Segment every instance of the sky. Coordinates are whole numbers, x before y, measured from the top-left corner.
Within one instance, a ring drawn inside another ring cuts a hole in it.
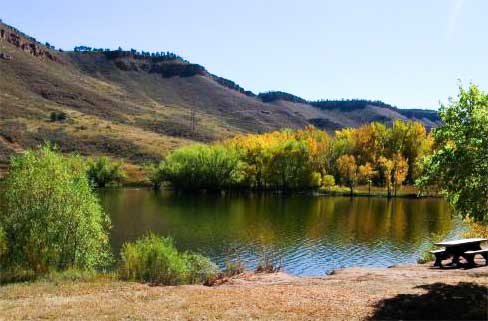
[[[440,103],[448,103],[448,97],[457,96],[459,80],[465,85],[474,82],[484,89],[488,88],[488,41],[486,41],[488,0],[425,0],[421,1],[361,0],[299,0],[219,0],[137,0],[91,0],[77,1],[57,0],[31,1],[14,0],[1,5],[0,19],[43,42],[47,41],[59,48],[69,50],[78,44],[99,48],[133,48],[146,51],[172,51],[218,75],[232,80],[255,93],[272,90],[282,90],[310,100],[323,99],[360,98],[383,101],[402,108],[438,108]]]

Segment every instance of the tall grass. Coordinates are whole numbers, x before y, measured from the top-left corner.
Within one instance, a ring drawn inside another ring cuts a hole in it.
[[[120,277],[125,280],[130,280],[155,284],[172,285],[198,283],[211,284],[216,280],[218,273],[218,267],[207,258],[195,253],[180,253],[176,248],[172,239],[168,237],[162,237],[152,234],[150,234],[136,241],[124,244],[121,253],[122,260],[120,270]]]
[[[431,239],[432,241],[427,247],[422,250],[417,261],[417,263],[422,264],[429,262],[433,260],[433,254],[429,252],[438,248],[433,244],[442,241],[446,235],[445,233],[432,233],[431,235]]]

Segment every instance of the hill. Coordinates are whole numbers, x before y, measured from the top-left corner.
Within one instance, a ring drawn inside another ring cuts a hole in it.
[[[372,121],[390,122],[396,119],[416,119],[431,127],[439,123],[436,112],[420,110],[402,110],[382,103],[362,101],[361,106],[350,107],[351,101],[337,101],[333,104],[327,101],[311,102],[286,93],[268,93],[257,95],[244,89],[232,81],[213,75],[202,66],[191,63],[172,53],[149,53],[145,52],[101,49],[94,49],[84,46],[76,47],[74,51],[65,52],[44,44],[8,25],[0,23],[0,125],[0,162],[5,162],[11,154],[47,141],[59,145],[62,151],[93,155],[105,154],[137,163],[146,160],[159,160],[170,150],[178,146],[198,141],[206,142],[226,138],[239,133],[268,131],[284,128],[300,128],[310,124],[332,131],[337,128],[355,126]]]

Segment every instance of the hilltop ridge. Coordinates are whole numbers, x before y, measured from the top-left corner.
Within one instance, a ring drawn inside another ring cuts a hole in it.
[[[134,162],[161,159],[169,151],[179,146],[193,142],[208,142],[226,138],[240,133],[269,131],[285,128],[301,128],[311,124],[329,131],[345,127],[356,127],[366,122],[377,121],[389,123],[396,119],[421,121],[429,128],[439,124],[437,112],[425,110],[403,110],[380,102],[360,101],[345,101],[326,101],[310,102],[296,96],[281,92],[255,94],[243,88],[233,81],[214,75],[198,64],[192,63],[173,53],[167,52],[154,53],[122,50],[96,49],[80,45],[72,51],[56,50],[50,43],[43,44],[13,27],[0,22],[0,150],[0,162],[7,162],[9,155],[48,141],[58,145],[64,152],[78,152],[84,155],[108,155]]]

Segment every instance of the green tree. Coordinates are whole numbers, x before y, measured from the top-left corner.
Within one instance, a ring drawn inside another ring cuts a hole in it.
[[[466,89],[459,87],[460,92],[457,99],[451,99],[450,104],[440,106],[440,116],[444,125],[433,131],[435,146],[434,153],[426,159],[424,169],[426,174],[417,182],[422,185],[436,185],[442,191],[454,208],[461,216],[471,218],[477,221],[488,221],[488,95],[480,90],[476,85],[472,84]]]
[[[104,187],[112,183],[120,183],[125,176],[125,172],[122,168],[123,164],[119,161],[113,161],[106,157],[101,157],[90,160],[88,163],[88,168],[87,172],[89,180],[97,187]]]
[[[309,159],[309,151],[305,143],[291,139],[281,143],[271,151],[272,156],[270,160],[266,174],[267,180],[273,187],[286,191],[313,187],[314,183],[314,177],[311,165],[308,161]]]
[[[12,158],[10,173],[6,179],[2,195],[3,210],[0,215],[0,224],[4,229],[8,245],[8,256],[5,261],[9,265],[31,269],[37,273],[42,273],[53,269],[62,270],[70,267],[91,269],[107,264],[110,258],[108,231],[110,224],[109,218],[103,211],[96,196],[91,190],[82,159],[74,156],[65,157],[48,146],[35,150],[29,150],[23,155]]]

